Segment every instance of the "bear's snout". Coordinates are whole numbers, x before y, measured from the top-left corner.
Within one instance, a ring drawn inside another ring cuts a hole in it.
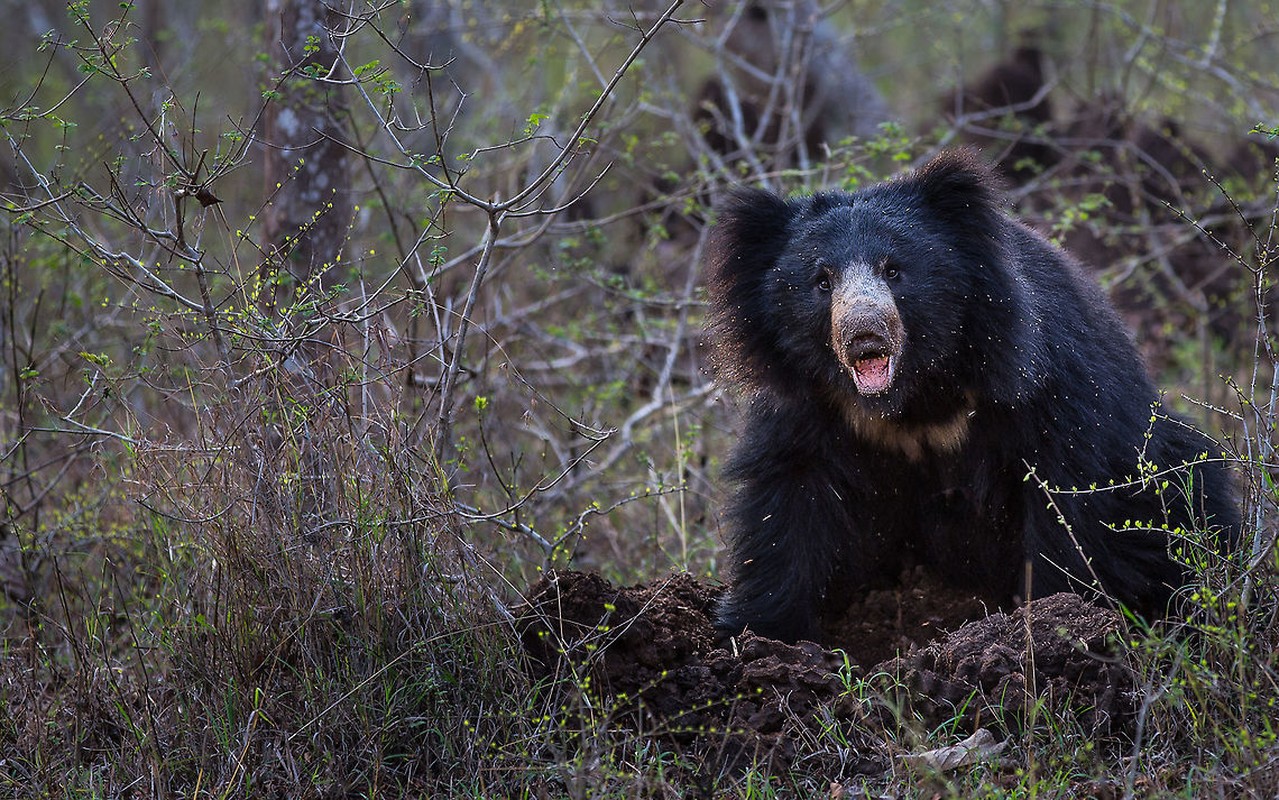
[[[864,297],[856,297],[844,302],[837,302],[833,308],[833,348],[844,369],[853,379],[859,393],[869,396],[883,393],[891,387],[901,354],[904,335],[903,327],[895,306]]]
[[[888,354],[892,347],[885,330],[881,332],[864,332],[856,334],[844,342],[844,350],[849,361],[854,361],[868,357],[880,356]]]

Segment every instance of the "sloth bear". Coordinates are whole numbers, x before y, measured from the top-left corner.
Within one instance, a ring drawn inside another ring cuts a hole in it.
[[[707,263],[711,339],[719,378],[742,396],[746,428],[724,468],[733,490],[724,515],[729,537],[732,581],[717,610],[717,625],[727,634],[743,630],[788,641],[816,636],[820,613],[845,591],[890,582],[908,565],[923,565],[948,582],[1003,603],[1065,590],[1111,597],[1140,615],[1165,615],[1174,591],[1188,582],[1187,561],[1235,548],[1240,525],[1227,470],[1214,441],[1166,413],[1120,319],[1070,256],[1006,213],[996,176],[967,150],[942,153],[913,174],[852,193],[828,192],[787,200],[762,190],[739,190],[719,216]]]

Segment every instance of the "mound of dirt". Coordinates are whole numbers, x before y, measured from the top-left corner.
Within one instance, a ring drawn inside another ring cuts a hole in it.
[[[971,731],[983,726],[1017,730],[1029,719],[1035,702],[1042,701],[1041,712],[1058,715],[1067,708],[1084,731],[1097,736],[1119,732],[1131,722],[1135,711],[1132,676],[1116,649],[1121,619],[1116,612],[1095,606],[1076,595],[1062,592],[1034,602],[1012,613],[999,613],[968,624],[918,650],[879,665],[876,670],[885,686],[905,686],[904,698],[911,712],[931,727],[958,718],[962,729]]]
[[[681,743],[705,745],[719,754],[721,763],[759,757],[780,766],[790,765],[799,754],[798,743],[818,733],[823,720],[845,721],[854,735],[844,752],[824,754],[840,763],[822,765],[842,775],[883,772],[888,762],[885,748],[861,724],[865,710],[845,695],[839,674],[842,658],[814,643],[787,644],[747,634],[721,646],[710,616],[718,592],[683,573],[657,583],[617,589],[594,573],[560,572],[546,576],[530,590],[520,614],[523,623],[522,640],[539,677],[568,678],[619,704],[631,703],[645,717],[643,725]]]
[[[724,640],[712,626],[712,608],[719,591],[684,574],[644,585],[616,588],[595,573],[551,572],[530,589],[519,613],[523,643],[538,678],[562,678],[643,717],[644,727],[679,743],[713,750],[723,762],[754,756],[784,768],[801,759],[819,759],[832,778],[887,770],[891,754],[883,729],[901,714],[930,726],[958,718],[961,727],[992,726],[1017,729],[1037,698],[1046,713],[1072,712],[1091,730],[1111,733],[1131,719],[1131,678],[1111,648],[1120,623],[1118,616],[1069,593],[1046,598],[1025,609],[987,616],[979,599],[956,595],[918,571],[907,575],[898,589],[866,593],[825,626],[825,642],[790,645],[749,634]],[[853,681],[867,675],[874,694],[853,692]],[[832,746],[831,726],[840,729],[839,746]]]

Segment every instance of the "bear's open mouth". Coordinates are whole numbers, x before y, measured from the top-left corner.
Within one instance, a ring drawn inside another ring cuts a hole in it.
[[[882,393],[890,387],[893,378],[892,361],[891,356],[875,354],[860,358],[853,362],[851,371],[854,382],[859,392],[864,395],[873,395]]]

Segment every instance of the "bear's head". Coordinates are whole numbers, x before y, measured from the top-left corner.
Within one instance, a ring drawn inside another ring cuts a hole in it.
[[[707,283],[712,305],[711,326],[720,376],[748,392],[762,390],[832,397],[861,414],[929,423],[945,418],[984,395],[998,399],[1016,396],[1026,375],[1014,356],[1026,300],[1006,251],[1013,222],[1003,211],[1004,200],[991,171],[970,151],[945,152],[912,174],[853,193],[829,192],[786,200],[763,190],[739,190],[720,214],[708,260]],[[1003,344],[1008,363],[990,358]]]

